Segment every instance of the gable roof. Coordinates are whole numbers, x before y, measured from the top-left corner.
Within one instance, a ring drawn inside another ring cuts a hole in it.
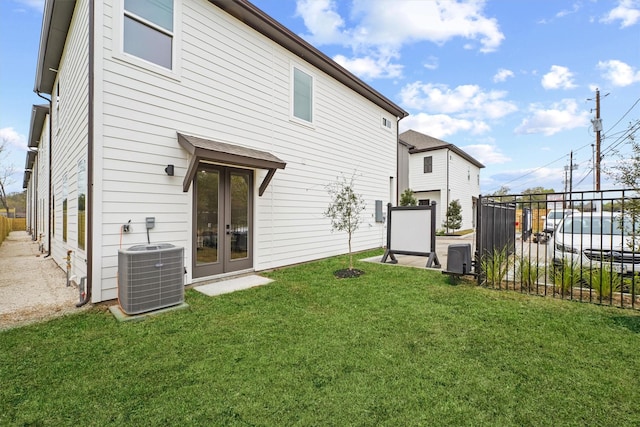
[[[319,69],[362,96],[398,118],[409,116],[407,112],[361,80],[280,23],[246,0],[209,0],[209,2]],[[46,0],[43,21],[36,75],[36,79],[34,91],[48,94],[52,94],[53,86],[75,6],[76,0]]]
[[[432,151],[442,149],[449,149],[462,157],[479,168],[484,168],[485,166],[467,153],[456,146],[455,145],[413,130],[409,130],[399,134],[399,142],[409,147],[409,153],[411,154]]]

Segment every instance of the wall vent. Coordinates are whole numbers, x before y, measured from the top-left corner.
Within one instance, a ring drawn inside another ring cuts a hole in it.
[[[184,249],[167,243],[133,246],[125,250],[121,249],[118,252],[118,299],[121,309],[127,314],[131,315],[155,310],[179,304],[184,301]]]

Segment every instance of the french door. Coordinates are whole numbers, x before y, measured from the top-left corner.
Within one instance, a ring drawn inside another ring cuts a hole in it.
[[[194,277],[204,277],[246,269],[253,267],[252,246],[253,239],[252,224],[253,206],[252,202],[253,188],[252,171],[216,165],[201,163],[194,179],[194,190],[193,269]]]

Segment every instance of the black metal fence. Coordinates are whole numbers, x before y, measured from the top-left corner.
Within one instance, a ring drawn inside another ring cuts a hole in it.
[[[526,194],[491,197],[480,197],[477,222],[476,250],[474,258],[478,284],[492,288],[514,290],[526,293],[635,309],[640,307],[640,198],[634,190],[610,190],[597,192]]]

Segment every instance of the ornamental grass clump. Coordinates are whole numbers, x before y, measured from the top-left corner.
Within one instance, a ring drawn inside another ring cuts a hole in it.
[[[493,252],[485,254],[482,258],[480,263],[483,279],[483,285],[496,287],[496,283],[500,288],[502,282],[506,276],[508,261],[508,254],[506,248],[501,249],[495,249]]]

